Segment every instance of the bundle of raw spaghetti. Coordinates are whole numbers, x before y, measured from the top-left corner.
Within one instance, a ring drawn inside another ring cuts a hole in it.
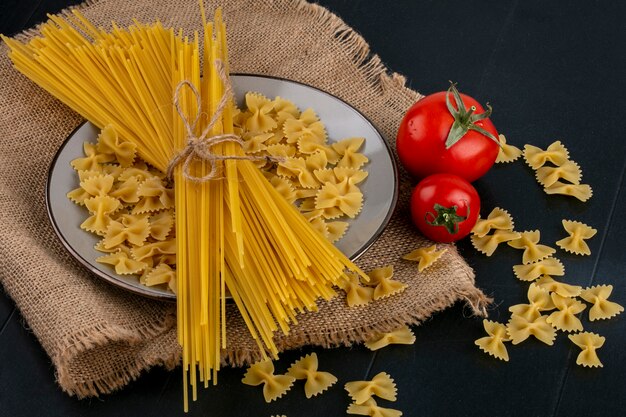
[[[41,28],[41,35],[25,44],[3,37],[10,48],[10,56],[18,70],[99,127],[111,124],[122,137],[136,144],[140,157],[159,170],[172,174],[175,186],[177,258],[178,339],[182,347],[186,410],[188,379],[192,386],[195,400],[198,377],[206,386],[212,378],[215,384],[221,349],[225,347],[225,288],[229,290],[261,351],[275,357],[278,353],[271,337],[278,328],[286,333],[300,311],[316,309],[316,300],[334,296],[333,286],[343,279],[346,268],[368,278],[338,250],[308,224],[305,218],[276,191],[241,148],[241,140],[233,135],[233,103],[229,82],[225,27],[218,10],[214,23],[207,23],[201,6],[204,33],[203,66],[201,79],[199,35],[190,39],[157,23],[150,25],[137,23],[125,30],[114,25],[110,33],[95,27],[76,10],[65,19],[53,16]]]

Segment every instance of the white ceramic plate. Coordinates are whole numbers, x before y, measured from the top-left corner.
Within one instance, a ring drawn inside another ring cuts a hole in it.
[[[233,75],[231,78],[237,101],[241,107],[245,92],[254,91],[271,98],[278,96],[291,100],[302,110],[310,107],[315,110],[326,127],[330,140],[335,141],[348,137],[358,136],[366,139],[364,147],[360,150],[371,160],[364,168],[369,172],[368,178],[359,185],[364,195],[364,205],[360,214],[351,223],[347,233],[336,245],[346,255],[353,260],[365,252],[381,233],[389,221],[397,201],[397,170],[388,144],[372,124],[360,113],[338,98],[315,88],[287,80],[254,75]],[[155,298],[175,300],[175,295],[161,288],[147,287],[139,283],[137,276],[119,276],[109,265],[99,264],[94,260],[103,254],[93,248],[100,238],[79,228],[87,214],[84,208],[75,205],[65,195],[79,186],[78,178],[69,161],[83,156],[83,142],[95,142],[99,131],[95,126],[88,122],[76,129],[61,146],[51,165],[47,184],[46,197],[49,216],[53,226],[62,243],[73,256],[96,275],[114,284],[139,294]]]

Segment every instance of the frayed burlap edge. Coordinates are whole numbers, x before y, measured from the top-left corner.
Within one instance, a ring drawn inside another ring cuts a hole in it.
[[[124,370],[105,375],[98,379],[87,381],[77,381],[70,372],[71,364],[79,355],[97,347],[113,342],[121,342],[138,345],[143,342],[162,335],[175,326],[176,320],[175,314],[167,315],[165,322],[160,325],[154,324],[148,327],[140,328],[133,332],[123,328],[106,326],[97,326],[73,335],[62,342],[60,354],[51,358],[57,369],[56,374],[57,381],[64,391],[71,395],[76,395],[79,399],[91,396],[96,396],[100,393],[110,393],[124,386],[139,377],[144,370],[156,365],[160,365],[170,370],[175,368],[180,362],[180,356],[178,352],[166,358],[158,356],[147,357],[135,356],[135,362]]]

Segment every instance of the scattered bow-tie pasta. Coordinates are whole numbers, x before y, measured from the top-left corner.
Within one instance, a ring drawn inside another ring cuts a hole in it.
[[[436,244],[429,247],[419,248],[403,256],[402,259],[419,262],[418,265],[418,271],[421,272],[435,263],[448,249],[443,249],[438,252],[436,248]]]
[[[556,166],[562,166],[569,158],[569,152],[560,141],[555,141],[545,150],[535,146],[527,144],[524,147],[523,155],[526,162],[532,169],[536,170],[543,166],[548,162],[552,163]]]
[[[483,237],[489,233],[493,229],[512,231],[514,227],[513,218],[506,210],[496,207],[490,213],[486,219],[479,219],[472,230],[472,234],[478,237]]]
[[[582,177],[582,172],[579,166],[574,162],[568,160],[560,166],[555,167],[549,166],[543,166],[536,170],[536,178],[539,183],[545,187],[548,187],[556,183],[558,180],[563,179],[573,184],[579,185]]]
[[[408,326],[405,325],[391,332],[387,333],[378,334],[364,343],[367,348],[373,351],[378,350],[389,345],[398,344],[411,345],[415,343],[416,337]]]
[[[391,265],[385,267],[377,268],[366,274],[370,277],[368,282],[361,280],[362,284],[367,286],[374,287],[373,300],[377,300],[383,298],[399,293],[405,290],[408,284],[406,284],[392,279],[393,275],[393,266]]]
[[[605,337],[599,335],[591,332],[582,332],[580,333],[568,335],[568,338],[576,345],[582,349],[581,353],[577,357],[576,363],[585,367],[604,367],[597,355],[596,350],[602,347],[605,342]]]
[[[542,275],[539,279],[534,282],[535,285],[544,290],[555,293],[563,297],[575,297],[580,295],[582,290],[581,286],[572,285],[557,281],[548,275]]]
[[[350,404],[347,410],[347,414],[368,416],[375,417],[398,417],[402,416],[402,412],[396,409],[386,408],[378,406],[374,399],[370,398],[362,404]]]
[[[553,302],[557,310],[549,315],[547,319],[547,322],[557,329],[568,332],[583,330],[582,322],[575,315],[582,312],[586,307],[583,303],[573,298],[562,297],[558,294],[552,293],[551,296]]]
[[[498,154],[495,163],[509,163],[514,161],[518,159],[522,155],[522,151],[518,148],[512,145],[508,144],[504,135],[500,133],[499,138],[500,146]]]
[[[536,319],[540,316],[542,311],[549,311],[556,308],[548,291],[544,290],[532,283],[529,287],[527,296],[529,303],[527,304],[520,304],[509,307],[509,311],[513,314],[521,317],[527,320],[532,321]]]
[[[561,220],[565,231],[569,233],[569,236],[556,242],[556,245],[568,252],[580,255],[590,255],[591,251],[585,240],[591,238],[596,235],[597,230],[581,222],[568,220]]]
[[[495,252],[499,244],[521,238],[521,233],[507,230],[496,230],[493,234],[480,237],[476,235],[471,235],[471,242],[474,248],[485,255],[490,256]]]
[[[389,374],[382,372],[373,377],[371,381],[356,381],[345,383],[345,389],[355,403],[359,405],[364,403],[368,400],[375,396],[391,401],[396,401],[397,397],[397,389],[394,381]]]
[[[540,236],[540,230],[535,230],[533,231],[527,231],[521,232],[520,238],[507,242],[508,245],[517,249],[524,249],[522,260],[523,264],[529,264],[543,259],[555,253],[555,249],[548,246],[539,244]]]
[[[251,365],[246,372],[242,381],[245,385],[257,386],[263,384],[263,394],[264,398],[267,403],[274,401],[284,395],[292,386],[295,380],[294,376],[288,375],[274,375],[274,366],[272,360],[265,360]]]
[[[599,285],[597,286],[590,287],[580,292],[580,297],[587,302],[593,304],[589,311],[589,320],[592,321],[608,319],[617,315],[624,311],[624,307],[614,302],[607,300],[611,294],[613,289],[613,285]]]
[[[524,150],[524,158],[527,164],[536,171],[536,179],[544,188],[544,192],[548,194],[559,194],[572,196],[584,202],[588,200],[592,195],[592,188],[587,184],[581,184],[582,172],[579,165],[569,159],[569,152],[559,140],[550,145],[545,151],[540,148],[530,145],[525,145]],[[553,165],[545,165],[550,162]]]
[[[98,262],[111,265],[117,274],[124,275],[141,274],[140,283],[175,290],[175,270],[174,191],[159,171],[149,166],[138,157],[135,144],[120,137],[112,125],[108,125],[100,132],[96,143],[83,143],[84,156],[73,160],[71,164],[78,174],[79,187],[67,193],[68,198],[87,209],[90,215],[81,225],[82,229],[104,237],[95,247],[106,254],[97,258]],[[249,155],[283,158],[281,162],[273,162],[268,158],[255,161],[281,195],[292,204],[296,204],[312,226],[333,243],[344,237],[349,225],[342,217],[354,218],[360,212],[363,202],[363,196],[358,186],[369,175],[361,168],[369,159],[357,151],[364,145],[364,138],[350,138],[329,144],[325,128],[311,108],[301,113],[292,102],[279,97],[270,100],[258,94],[248,93],[245,100],[246,108],[236,116],[236,130],[245,140],[245,150]]]
[[[557,181],[553,185],[544,188],[544,192],[548,194],[559,194],[571,196],[576,198],[583,202],[585,202],[592,197],[593,193],[591,186],[587,184],[570,184]]]
[[[563,276],[565,272],[563,264],[557,259],[553,257],[548,257],[532,264],[514,265],[513,268],[514,274],[519,279],[523,281],[533,281],[542,275],[557,276]]]
[[[293,377],[297,380],[305,379],[306,380],[304,388],[306,397],[310,398],[323,392],[333,385],[337,382],[337,378],[333,375],[327,372],[318,371],[318,359],[316,353],[312,353],[303,357],[290,366],[286,374]]]
[[[368,304],[373,300],[374,292],[374,288],[366,286],[362,286],[358,275],[347,271],[343,280],[339,282],[340,288],[344,290],[346,294],[346,302],[349,307],[360,306]]]
[[[547,321],[547,316],[540,316],[533,320],[528,320],[523,317],[516,315],[512,315],[507,325],[507,330],[513,345],[517,345],[527,339],[528,337],[533,336],[542,342],[548,345],[553,345],[556,335],[556,331]]]
[[[481,350],[498,359],[509,361],[508,352],[503,342],[511,341],[508,335],[506,326],[503,324],[484,319],[483,324],[485,330],[489,336],[481,338],[475,341],[475,343]]]

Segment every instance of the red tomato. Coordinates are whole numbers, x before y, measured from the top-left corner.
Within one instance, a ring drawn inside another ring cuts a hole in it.
[[[419,179],[435,173],[448,173],[455,174],[471,182],[484,175],[494,163],[499,150],[498,133],[490,120],[491,108],[487,105],[487,111],[474,99],[457,91],[452,84],[448,91],[432,94],[420,100],[410,107],[400,124],[396,144],[400,160],[409,173]]]
[[[478,219],[480,211],[480,199],[478,193],[472,185],[461,177],[451,174],[435,174],[427,177],[417,184],[412,194],[410,205],[413,222],[426,237],[434,241],[446,243],[458,240],[468,235]]]

